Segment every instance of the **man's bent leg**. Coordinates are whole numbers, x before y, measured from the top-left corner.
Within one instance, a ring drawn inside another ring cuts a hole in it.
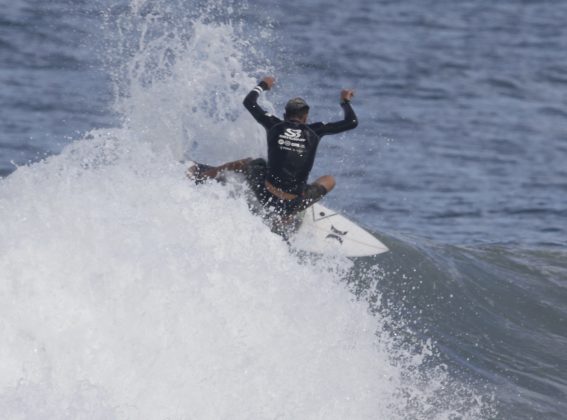
[[[207,167],[203,170],[199,169],[202,168],[199,164],[194,165],[187,170],[186,174],[188,178],[193,179],[198,183],[203,182],[207,179],[216,179],[219,174],[220,173],[226,170],[237,172],[243,172],[248,163],[252,161],[251,157],[240,160],[229,162],[219,166],[215,167]]]
[[[318,178],[314,183],[307,185],[307,186],[302,195],[295,199],[291,207],[293,208],[292,214],[295,214],[306,209],[320,200],[329,192],[333,189],[336,183],[334,177],[328,175]]]
[[[204,178],[216,178],[220,172],[227,171],[225,170],[236,172],[242,172],[247,165],[253,159],[249,158],[245,158],[240,160],[229,162],[219,166],[208,169],[201,174]]]

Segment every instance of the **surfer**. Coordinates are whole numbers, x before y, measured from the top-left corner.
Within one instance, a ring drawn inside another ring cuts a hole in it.
[[[276,78],[269,76],[263,78],[257,86],[248,93],[243,102],[245,107],[266,130],[268,147],[268,160],[249,158],[227,163],[216,167],[211,167],[199,164],[189,168],[187,175],[198,183],[210,178],[216,178],[226,170],[244,173],[251,188],[259,201],[265,209],[280,216],[284,222],[295,214],[307,208],[322,198],[334,188],[336,183],[333,176],[327,174],[308,184],[308,178],[312,168],[319,143],[323,135],[340,133],[355,128],[358,123],[350,102],[354,95],[353,90],[343,89],[340,94],[340,104],[344,112],[344,120],[330,123],[319,122],[308,124],[307,120],[310,107],[303,98],[297,97],[289,100],[286,105],[283,121],[260,107],[256,102],[261,92],[272,89]]]

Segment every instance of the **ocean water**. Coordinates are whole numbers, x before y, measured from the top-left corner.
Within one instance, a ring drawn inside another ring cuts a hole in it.
[[[440,419],[567,419],[567,58],[567,3],[559,1],[319,1],[116,1],[3,1],[0,17],[0,389],[0,419],[175,419],[204,418]],[[262,96],[262,105],[279,115],[288,97],[303,96],[311,105],[311,120],[339,119],[338,94],[343,86],[357,89],[353,105],[361,121],[357,130],[323,139],[312,175],[334,174],[338,185],[324,203],[370,229],[392,250],[375,258],[349,260],[338,256],[299,256],[248,211],[240,184],[192,186],[183,176],[189,159],[215,164],[246,156],[265,156],[264,132],[241,106],[244,95],[267,73],[277,76],[276,88]]]

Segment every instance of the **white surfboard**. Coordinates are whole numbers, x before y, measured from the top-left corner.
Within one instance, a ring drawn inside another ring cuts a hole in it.
[[[337,252],[348,257],[358,257],[378,255],[389,250],[380,240],[345,217],[317,203],[305,211],[302,223],[292,240],[293,245],[302,250],[320,254]]]

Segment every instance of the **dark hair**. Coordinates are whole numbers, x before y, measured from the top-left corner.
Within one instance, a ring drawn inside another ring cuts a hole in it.
[[[309,106],[301,97],[297,97],[288,101],[285,108],[285,118],[288,119],[291,117],[297,117],[301,118],[306,115],[309,111]]]

